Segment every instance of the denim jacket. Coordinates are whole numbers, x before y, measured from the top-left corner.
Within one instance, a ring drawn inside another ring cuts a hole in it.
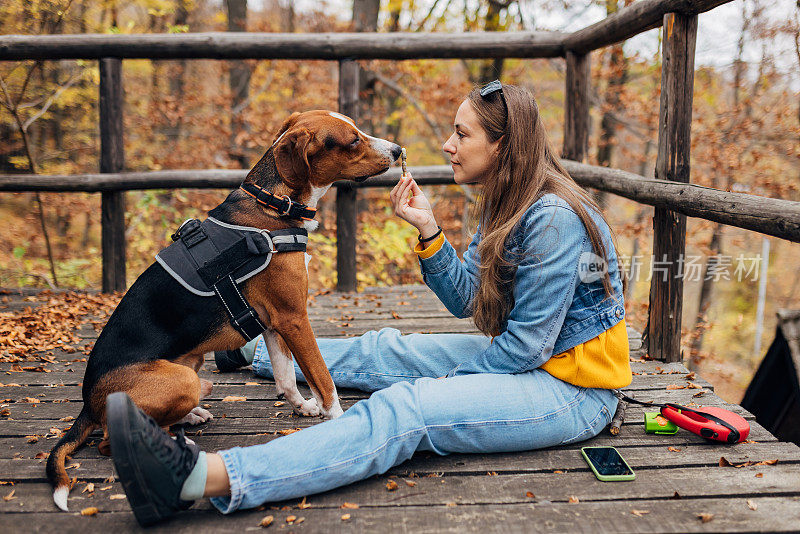
[[[453,369],[447,376],[477,373],[522,373],[539,367],[553,355],[566,351],[597,336],[622,320],[625,314],[617,257],[608,226],[598,214],[587,207],[603,238],[609,260],[607,266],[614,292],[613,297],[606,297],[601,277],[597,275],[591,241],[580,219],[566,201],[552,193],[543,196],[529,208],[509,237],[507,248],[519,262],[512,282],[513,306],[498,335],[486,350]],[[472,316],[472,305],[479,283],[479,260],[476,249],[481,237],[480,227],[465,253],[463,262],[459,260],[453,247],[445,240],[441,249],[427,259],[420,259],[424,281],[436,294],[451,313],[460,318]]]

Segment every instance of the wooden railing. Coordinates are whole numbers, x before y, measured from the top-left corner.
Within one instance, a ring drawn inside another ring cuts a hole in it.
[[[246,170],[186,170],[125,173],[124,169],[121,67],[122,59],[322,59],[339,61],[339,110],[357,120],[358,59],[521,58],[565,57],[566,61],[566,104],[563,153],[568,170],[579,183],[654,206],[654,255],[671,267],[668,276],[651,278],[650,315],[646,332],[647,351],[653,358],[680,362],[680,325],[683,286],[678,270],[685,247],[686,216],[698,217],[800,242],[800,203],[715,190],[689,184],[689,148],[697,15],[731,0],[641,0],[597,23],[571,34],[552,32],[513,32],[449,34],[385,33],[280,34],[216,33],[156,35],[65,35],[0,37],[0,60],[99,59],[100,71],[100,121],[101,141],[100,174],[61,176],[0,175],[0,191],[85,191],[102,193],[103,291],[125,290],[124,191],[155,188],[233,188],[241,182]],[[665,26],[656,180],[618,170],[582,164],[588,148],[590,51],[621,41],[660,25]],[[397,180],[396,168],[385,175],[360,184],[336,182],[338,290],[353,291],[356,287],[356,200],[359,187],[391,187]],[[453,184],[450,167],[411,168],[419,184]]]

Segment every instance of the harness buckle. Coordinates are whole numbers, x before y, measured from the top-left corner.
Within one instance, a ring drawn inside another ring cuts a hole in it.
[[[279,209],[279,214],[282,215],[287,216],[292,208],[293,202],[288,196],[289,195],[283,195],[282,198],[283,199],[287,202],[287,206],[285,210],[281,211]]]
[[[187,219],[170,238],[174,241],[182,240],[189,249],[207,238],[200,222],[196,219]]]
[[[263,236],[266,240],[269,246],[269,251],[271,255],[277,252],[277,250],[271,235],[269,231],[264,229],[260,229],[258,233]]]

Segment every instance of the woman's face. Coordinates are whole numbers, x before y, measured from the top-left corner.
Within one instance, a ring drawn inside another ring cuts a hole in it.
[[[454,132],[443,145],[443,150],[449,154],[454,174],[455,182],[459,184],[483,184],[496,156],[499,140],[493,143],[489,141],[485,131],[480,125],[478,116],[470,102],[466,99],[459,107],[454,120]]]

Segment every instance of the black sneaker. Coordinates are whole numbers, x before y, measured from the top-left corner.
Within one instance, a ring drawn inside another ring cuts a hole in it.
[[[233,349],[235,350],[221,351],[215,351],[214,353],[217,369],[221,372],[231,372],[251,364],[245,359],[241,349]]]
[[[147,526],[167,518],[179,511],[189,508],[193,502],[180,499],[182,487],[196,463],[200,451],[196,445],[187,443],[182,434],[174,440],[160,428],[156,421],[139,409],[125,392],[116,392],[108,396],[106,402],[107,425],[112,455],[116,470],[135,516],[140,525]]]

